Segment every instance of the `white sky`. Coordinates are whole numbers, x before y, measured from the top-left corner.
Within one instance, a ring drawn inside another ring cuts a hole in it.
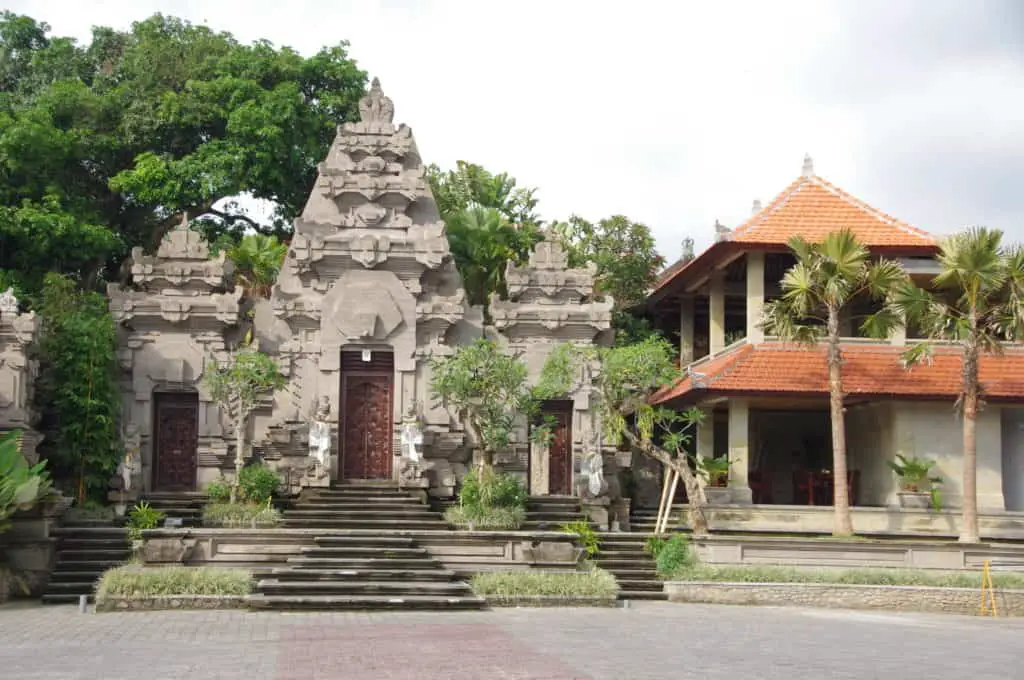
[[[1024,108],[1024,56],[1011,44],[1006,52],[975,54],[964,33],[995,28],[971,25],[957,12],[998,3],[976,0],[948,10],[941,3],[903,0],[895,14],[887,3],[780,0],[698,2],[527,0],[504,4],[491,0],[289,0],[244,2],[120,0],[8,0],[10,9],[50,23],[54,33],[88,41],[92,24],[123,28],[158,11],[231,32],[242,41],[266,39],[310,55],[323,45],[349,40],[351,54],[396,103],[396,121],[412,126],[424,159],[450,168],[460,158],[515,175],[521,185],[538,187],[542,217],[563,219],[573,212],[593,220],[619,212],[651,226],[666,257],[674,260],[688,232],[702,247],[710,241],[715,218],[732,227],[747,218],[753,198],[769,201],[800,173],[804,152],[812,154],[817,173],[883,210],[931,231],[944,232],[977,220],[1022,235],[1024,200],[1005,172],[1024,169],[1019,154],[999,157],[1001,182],[980,176],[977,164],[995,171],[984,155],[1024,149],[1018,115]],[[959,61],[938,68],[937,55]],[[993,194],[993,186],[1007,183],[1013,190]],[[905,11],[913,4],[927,16]]]

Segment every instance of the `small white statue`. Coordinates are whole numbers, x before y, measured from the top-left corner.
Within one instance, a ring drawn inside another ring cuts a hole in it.
[[[18,301],[13,292],[13,286],[0,294],[0,314],[12,314],[16,315],[18,311]]]
[[[127,494],[132,490],[135,477],[142,472],[141,467],[141,437],[136,425],[128,425],[124,434],[124,455],[119,465],[118,471],[122,480],[122,491]]]
[[[600,495],[605,488],[605,484],[603,474],[603,457],[600,451],[592,451],[585,461],[588,483],[588,489],[592,496],[596,497]]]
[[[412,461],[417,462],[422,461],[423,432],[414,405],[410,405],[407,410],[403,420],[400,439],[402,456]]]
[[[312,420],[309,426],[309,456],[316,460],[322,470],[330,470],[331,443],[330,410],[330,402],[328,396],[320,396]]]

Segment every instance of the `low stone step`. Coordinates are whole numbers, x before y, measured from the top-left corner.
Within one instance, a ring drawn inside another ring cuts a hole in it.
[[[610,572],[615,576],[617,580],[630,580],[634,579],[643,580],[657,580],[657,572],[654,567],[648,568],[626,568],[608,569],[603,566],[599,560],[595,562],[597,566]]]
[[[335,502],[321,500],[296,502],[285,509],[285,513],[300,510],[327,511],[351,511],[376,512],[404,511],[432,512],[428,506],[418,502],[414,499],[402,500],[397,499],[393,500],[389,499],[385,501],[368,502],[354,502],[346,500]]]
[[[409,494],[394,487],[387,487],[360,486],[355,487],[320,489],[311,490],[303,493],[301,497],[403,497],[412,498]]]
[[[61,549],[68,550],[83,550],[87,549],[106,550],[130,550],[130,545],[126,538],[117,537],[105,538],[88,538],[66,537],[61,539],[60,544]]]
[[[52,594],[48,593],[42,596],[41,601],[44,604],[50,605],[67,604],[78,604],[80,595],[78,594],[65,593],[61,594]],[[93,594],[89,594],[86,602],[93,603],[95,599]]]
[[[305,581],[333,580],[364,581],[450,581],[455,578],[455,572],[445,569],[433,568],[429,567],[421,569],[330,569],[295,567],[277,567],[262,573],[264,578],[272,578],[282,581],[300,580]]]
[[[429,557],[429,553],[426,549],[417,547],[390,547],[347,545],[330,545],[332,546],[301,547],[299,551],[301,555],[314,556],[322,559],[331,557],[344,558],[362,557],[379,558],[390,558],[407,559],[417,557]]]
[[[108,524],[105,526],[69,526],[57,527],[50,530],[50,535],[55,537],[82,538],[115,538],[119,537],[127,540],[128,530],[122,527],[113,527]]]
[[[472,593],[464,582],[430,582],[426,581],[414,582],[390,581],[299,581],[275,579],[264,579],[257,583],[257,592],[267,595],[364,595],[368,596],[381,595],[397,596],[412,595],[461,596]]]
[[[620,569],[633,569],[642,567],[645,563],[636,559],[628,558],[617,558],[599,557],[596,561],[599,567],[609,571],[616,571]],[[653,562],[648,561],[649,564],[653,564]]]
[[[407,518],[412,519],[431,519],[440,520],[440,516],[425,507],[417,507],[405,509],[389,509],[385,510],[367,509],[362,509],[310,509],[303,507],[284,511],[283,515],[284,519],[350,519],[356,521],[367,519],[386,519],[403,520]]]
[[[131,556],[131,552],[130,548],[126,547],[122,549],[107,549],[103,550],[87,549],[74,549],[68,550],[60,549],[57,554],[57,558],[60,563],[66,561],[73,562],[89,561],[92,562],[110,562],[127,560]]]
[[[630,559],[651,559],[650,554],[640,549],[629,549],[621,550],[615,549],[607,551],[603,545],[599,545],[598,557],[615,560]]]
[[[663,591],[663,584],[660,580],[638,579],[620,579],[617,577],[616,579],[621,590],[632,591]]]
[[[128,560],[92,560],[85,559],[81,560],[61,560],[55,565],[54,574],[61,574],[67,572],[76,572],[95,571],[99,573],[123,564]]]
[[[444,529],[448,527],[441,519],[428,519],[424,520],[412,519],[389,520],[383,519],[356,519],[348,520],[340,519],[290,518],[285,517],[282,521],[282,527],[338,529],[367,529],[390,530]]]
[[[617,597],[618,601],[627,600],[653,600],[668,601],[668,595],[662,591],[663,592],[649,591],[628,591],[620,590]]]
[[[81,570],[77,571],[66,570],[62,571],[53,571],[50,580],[51,584],[57,582],[65,583],[76,582],[95,582],[102,574],[104,570]]]
[[[352,558],[326,558],[314,556],[298,556],[287,558],[286,566],[304,569],[344,570],[428,569],[440,567],[439,563],[430,558],[412,559],[372,557]]]
[[[406,547],[417,547],[414,538],[399,536],[366,536],[351,535],[347,536],[315,536],[314,540],[318,546],[325,547],[377,547],[381,548]]]
[[[257,609],[292,610],[407,610],[414,609],[437,610],[470,609],[486,609],[486,601],[482,598],[470,595],[457,597],[404,595],[395,597],[385,596],[325,595],[307,595],[303,596],[287,595],[255,595],[248,598],[249,607]]]
[[[94,592],[96,580],[91,581],[82,581],[56,582],[52,581],[47,584],[47,594],[90,594]]]

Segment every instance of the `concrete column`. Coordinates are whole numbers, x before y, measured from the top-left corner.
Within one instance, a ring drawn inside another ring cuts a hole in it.
[[[731,491],[731,499],[733,503],[752,504],[752,494],[749,484],[749,406],[746,399],[730,399],[728,405],[728,455],[730,464],[728,485]]]
[[[691,297],[686,297],[681,301],[680,310],[680,363],[683,367],[695,360],[693,347],[694,335],[694,299]]]
[[[890,334],[888,339],[891,344],[897,346],[902,346],[906,344],[907,337],[905,326],[901,325],[893,330]]]
[[[749,343],[761,343],[764,339],[764,332],[758,325],[761,318],[765,296],[764,284],[765,270],[765,255],[761,252],[756,253],[747,253],[746,258],[746,338]]]
[[[712,273],[709,284],[710,291],[709,300],[709,354],[714,354],[722,350],[725,346],[725,273],[722,269]]]
[[[706,459],[710,459],[714,457],[714,419],[712,410],[706,410],[704,420],[698,427],[696,439],[696,455],[698,462]],[[702,477],[697,477],[701,487],[706,487],[706,480]]]

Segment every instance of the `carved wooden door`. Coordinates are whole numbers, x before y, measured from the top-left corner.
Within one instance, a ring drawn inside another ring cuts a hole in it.
[[[392,478],[393,438],[392,415],[392,374],[372,373],[354,373],[344,375],[342,389],[342,410],[344,421],[343,451],[343,479],[388,479]]]
[[[198,425],[198,395],[189,393],[156,394],[155,451],[155,474],[154,487],[160,490],[191,491],[195,489],[197,465]]]
[[[572,473],[573,469],[571,419],[571,412],[563,411],[544,412],[545,418],[551,418],[553,427],[548,453],[549,474],[548,479],[548,493],[552,495],[572,495]]]

